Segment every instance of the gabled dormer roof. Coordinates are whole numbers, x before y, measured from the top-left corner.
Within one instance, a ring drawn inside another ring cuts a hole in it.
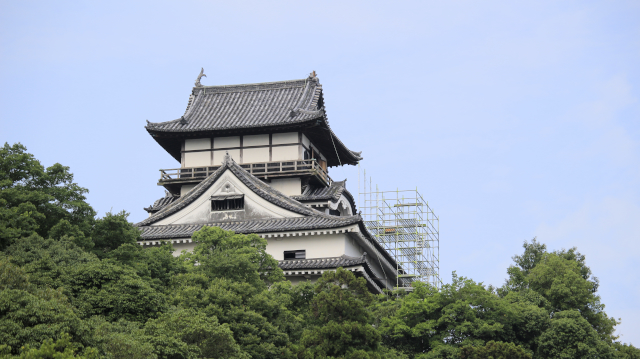
[[[310,76],[305,79],[264,83],[218,86],[198,86],[199,81],[193,89],[184,115],[175,120],[157,123],[148,122],[146,129],[175,159],[180,160],[181,139],[202,136],[228,136],[242,134],[273,132],[302,131],[320,149],[327,159],[329,167],[344,164],[355,164],[362,159],[360,153],[349,150],[338,138],[329,127],[324,105],[322,86],[316,76]]]
[[[310,208],[275,189],[258,178],[249,173],[239,165],[227,154],[220,168],[213,173],[208,177],[197,185],[185,195],[174,201],[146,219],[136,224],[137,227],[149,226],[170,216],[178,212],[186,207],[202,196],[227,170],[231,171],[241,182],[260,197],[277,206],[303,216],[309,216],[323,218],[333,221],[343,222],[347,225],[352,224],[361,220],[360,216],[344,216],[340,217],[326,214],[317,210]]]

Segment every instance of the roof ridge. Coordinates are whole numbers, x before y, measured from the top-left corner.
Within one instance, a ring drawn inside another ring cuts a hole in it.
[[[193,89],[221,89],[237,87],[263,86],[275,85],[288,84],[295,84],[306,81],[308,78],[298,79],[280,81],[264,82],[254,83],[236,84],[226,85],[204,86],[194,86]]]

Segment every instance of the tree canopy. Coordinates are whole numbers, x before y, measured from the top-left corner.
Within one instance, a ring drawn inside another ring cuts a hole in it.
[[[607,316],[597,292],[599,284],[578,249],[550,251],[536,239],[524,243],[524,253],[514,256],[504,284],[499,289],[453,274],[451,281],[439,288],[416,282],[410,291],[403,290],[377,295],[370,293],[363,278],[341,268],[326,272],[318,281],[292,285],[266,250],[267,241],[256,235],[243,235],[208,226],[194,234],[195,250],[178,254],[169,243],[145,249],[136,243],[141,234],[127,219],[127,212],[109,213],[99,219],[84,196],[88,191],[74,183],[68,167],[57,164],[45,169],[21,144],[0,148],[0,358],[347,358],[466,359],[595,358],[640,359],[640,349],[617,341],[614,331],[618,321]]]

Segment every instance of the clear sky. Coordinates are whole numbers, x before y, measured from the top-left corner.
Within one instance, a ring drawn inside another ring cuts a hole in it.
[[[577,246],[602,284],[599,292],[609,315],[623,320],[618,329],[622,341],[640,345],[640,2],[544,1],[426,1],[412,2],[340,1],[304,2],[126,1],[84,2],[0,1],[0,141],[21,142],[47,166],[57,162],[70,166],[77,182],[90,190],[88,200],[101,215],[110,210],[130,212],[132,222],[146,217],[143,209],[165,193],[156,184],[160,169],[180,166],[144,131],[145,120],[160,122],[178,118],[183,114],[193,83],[202,66],[205,70],[204,86],[300,79],[315,69],[323,86],[331,127],[352,150],[363,151],[362,165],[381,189],[419,189],[440,217],[442,278],[448,283],[452,270],[485,284],[502,285],[512,256],[522,252],[522,242],[536,237],[552,250]],[[347,187],[357,193],[358,169],[351,167],[329,171],[334,180],[349,179]]]

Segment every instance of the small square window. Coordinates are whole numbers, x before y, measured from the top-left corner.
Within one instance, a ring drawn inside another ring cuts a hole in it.
[[[306,257],[306,250],[296,250],[292,251],[284,251],[284,259],[286,260],[301,259],[305,259]]]

